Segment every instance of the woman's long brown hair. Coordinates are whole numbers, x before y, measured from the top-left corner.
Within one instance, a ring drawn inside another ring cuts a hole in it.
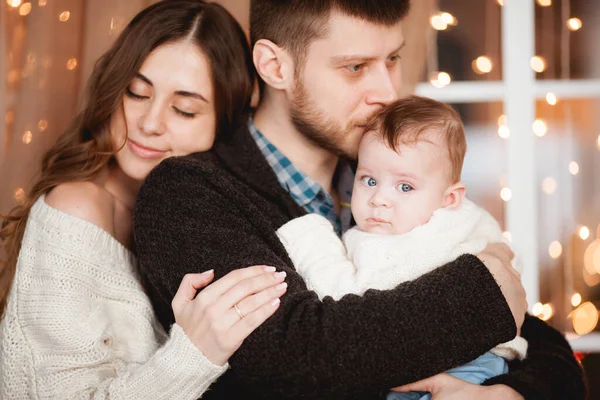
[[[130,22],[111,47],[96,63],[88,83],[86,99],[82,111],[43,157],[40,175],[22,203],[13,209],[8,216],[4,216],[0,236],[7,258],[0,262],[0,318],[2,317],[13,280],[27,220],[33,205],[39,198],[61,183],[91,180],[109,164],[114,154],[109,127],[111,116],[120,105],[126,89],[148,55],[160,45],[183,40],[197,44],[211,63],[211,76],[215,94],[216,136],[227,135],[248,118],[254,77],[251,55],[244,32],[232,16],[221,6],[199,0],[166,0],[155,4],[143,10]]]

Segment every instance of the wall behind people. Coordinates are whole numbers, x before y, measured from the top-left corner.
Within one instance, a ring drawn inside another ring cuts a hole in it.
[[[139,10],[152,4],[158,0],[13,0],[0,2],[0,213],[8,212],[23,196],[40,165],[39,161],[41,156],[64,130],[81,105],[84,94],[85,84],[92,71],[95,61],[111,44],[127,23]],[[413,3],[413,10],[404,25],[406,45],[403,55],[404,93],[412,92],[422,72],[424,66],[429,18],[437,0],[421,0]],[[249,26],[249,0],[219,0],[240,22],[247,33]]]

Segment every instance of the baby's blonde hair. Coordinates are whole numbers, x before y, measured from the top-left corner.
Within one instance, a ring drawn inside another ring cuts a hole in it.
[[[393,149],[397,152],[400,145],[414,144],[421,140],[428,140],[423,137],[427,134],[441,134],[446,144],[449,159],[452,170],[450,176],[453,184],[460,181],[462,168],[467,147],[464,129],[460,116],[451,106],[429,98],[412,95],[396,101],[388,105],[370,119],[365,130],[366,134],[374,134],[379,136]]]

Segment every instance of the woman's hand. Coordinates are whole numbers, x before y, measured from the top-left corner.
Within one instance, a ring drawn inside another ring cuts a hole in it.
[[[279,297],[285,293],[288,284],[284,283],[285,272],[276,273],[274,267],[254,266],[233,271],[210,285],[196,296],[197,290],[209,284],[214,276],[213,270],[198,274],[189,274],[185,275],[172,302],[172,306],[176,323],[181,326],[185,333],[195,346],[215,365],[224,365],[245,339],[251,333],[279,308]]]
[[[482,386],[473,384],[454,377],[446,373],[442,373],[432,377],[413,383],[392,389],[392,391],[402,392],[417,391],[430,392],[432,395],[432,400],[453,400],[476,399],[501,400],[525,400],[522,396],[511,388],[504,385]]]

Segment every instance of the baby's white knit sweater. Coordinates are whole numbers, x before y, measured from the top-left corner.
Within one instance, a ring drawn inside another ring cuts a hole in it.
[[[435,211],[429,222],[401,235],[387,235],[371,234],[354,227],[345,233],[342,242],[336,234],[330,222],[319,214],[309,214],[292,220],[281,227],[277,232],[296,269],[306,282],[309,289],[315,291],[321,299],[328,295],[337,300],[349,293],[362,295],[368,289],[386,290],[395,288],[400,283],[413,280],[465,254],[476,254],[484,250],[488,243],[505,241],[499,226],[491,215],[465,198],[459,210],[440,209]],[[511,341],[494,348],[492,352],[507,359],[524,358],[527,350],[527,341],[519,336]],[[512,265],[519,270],[517,263]]]
[[[173,324],[170,335],[166,335],[154,316],[152,307],[138,279],[133,255],[108,233],[93,224],[66,214],[47,205],[42,197],[34,205],[29,216],[5,316],[0,324],[0,398],[5,399],[177,399],[197,399],[229,366],[214,366],[186,336],[180,326]]]

